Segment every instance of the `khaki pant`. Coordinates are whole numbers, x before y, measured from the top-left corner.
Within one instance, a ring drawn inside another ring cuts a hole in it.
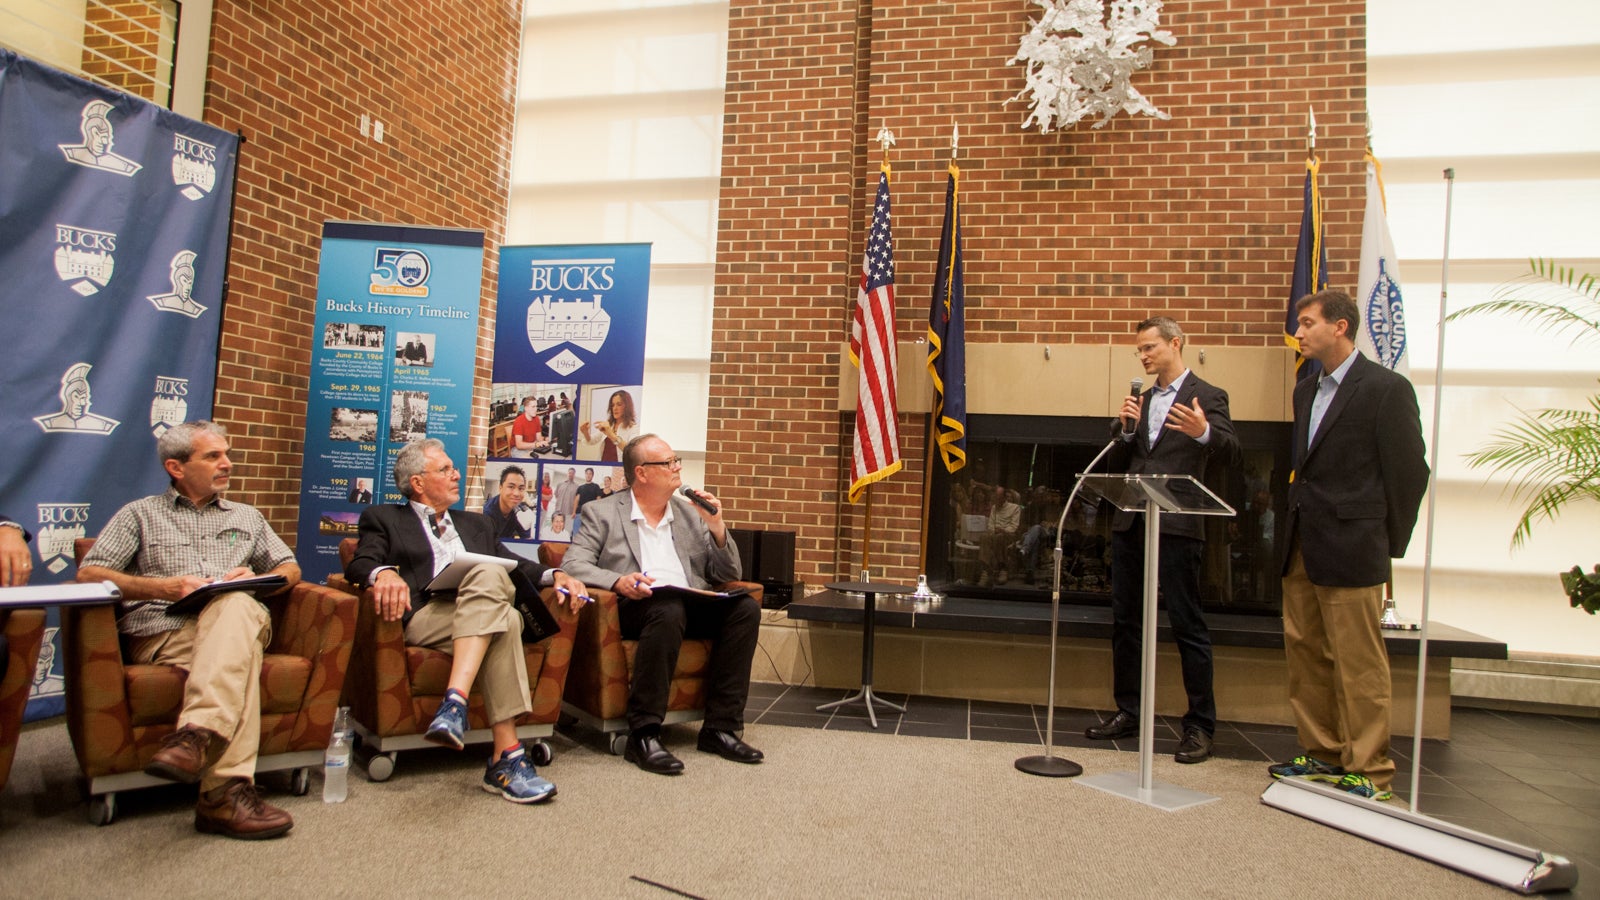
[[[249,593],[233,592],[214,598],[196,618],[177,631],[133,639],[132,658],[140,664],[172,665],[189,671],[178,725],[205,728],[221,736],[228,743],[217,762],[201,776],[201,789],[215,788],[234,776],[253,781],[260,737],[260,681],[264,650],[271,638],[271,617]]]
[[[490,641],[473,686],[482,696],[487,717],[491,724],[514,718],[531,710],[526,661],[521,640],[523,625],[521,616],[512,605],[515,589],[506,571],[495,565],[480,565],[470,571],[463,579],[454,598],[434,599],[414,614],[404,631],[407,644],[452,653],[455,638],[490,635]]]
[[[1379,624],[1383,607],[1383,584],[1366,587],[1325,587],[1309,582],[1298,543],[1291,550],[1289,573],[1283,578],[1283,618],[1290,701],[1296,720],[1299,741],[1309,755],[1367,776],[1380,789],[1389,790],[1396,767],[1389,756],[1391,689],[1389,661]]]

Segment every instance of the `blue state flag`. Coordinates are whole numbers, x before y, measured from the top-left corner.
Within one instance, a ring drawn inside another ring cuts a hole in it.
[[[1315,156],[1307,157],[1302,217],[1295,257],[1290,294],[1288,301],[1285,324],[1285,341],[1297,354],[1297,380],[1320,375],[1321,364],[1299,356],[1300,348],[1295,335],[1298,330],[1298,317],[1296,305],[1302,297],[1327,287],[1327,261],[1324,241],[1322,201],[1317,179],[1321,162]]]
[[[933,413],[936,445],[948,472],[954,473],[966,464],[966,397],[964,319],[964,282],[961,234],[959,219],[959,167],[952,162],[950,168],[937,271],[929,316],[928,339],[928,366],[935,392]]]

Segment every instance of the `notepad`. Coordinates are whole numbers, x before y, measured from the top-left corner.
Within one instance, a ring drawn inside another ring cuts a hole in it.
[[[489,555],[467,552],[461,552],[455,556],[453,560],[431,580],[425,589],[429,592],[453,591],[458,588],[462,580],[469,571],[480,565],[496,565],[508,570],[513,570],[517,564],[516,560]]]
[[[286,586],[287,580],[283,575],[264,575],[226,581],[217,581],[201,587],[170,604],[165,611],[170,614],[185,615],[198,615],[212,599],[227,593],[238,591],[249,593],[258,597],[272,593]]]

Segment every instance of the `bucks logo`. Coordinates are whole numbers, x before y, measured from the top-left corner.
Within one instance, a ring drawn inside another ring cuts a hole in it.
[[[155,393],[150,409],[150,421],[152,433],[158,439],[172,427],[187,420],[188,409],[186,400],[189,384],[188,379],[160,375],[156,376]]]

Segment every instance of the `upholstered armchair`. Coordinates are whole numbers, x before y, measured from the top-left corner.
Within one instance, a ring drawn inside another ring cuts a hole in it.
[[[107,825],[116,817],[116,792],[170,782],[144,774],[142,768],[176,727],[188,672],[175,666],[131,664],[124,655],[113,605],[62,607],[61,612],[68,731],[90,794],[89,818],[94,824]],[[261,729],[257,773],[292,769],[291,788],[299,796],[309,791],[309,769],[322,763],[349,664],[356,619],[355,599],[339,591],[302,581],[287,593],[265,599],[272,621],[272,640],[265,653],[261,675]],[[94,540],[80,539],[75,548],[80,563]]]
[[[0,609],[0,632],[7,636],[8,658],[0,684],[0,790],[4,790],[13,761],[27,702],[34,679],[45,628],[46,614],[44,609],[21,608],[12,610]]]
[[[422,738],[445,695],[452,659],[448,653],[405,644],[402,622],[382,620],[376,612],[370,591],[357,591],[340,574],[329,578],[329,584],[360,598],[350,676],[345,685],[345,703],[350,707],[352,723],[361,741],[360,753],[371,781],[385,781],[392,775],[398,751],[437,746]],[[535,644],[524,644],[532,709],[517,720],[517,735],[527,742],[535,765],[548,765],[554,756],[547,741],[559,716],[577,628],[577,616],[556,602],[553,588],[542,595],[559,626],[559,632]],[[479,694],[469,696],[467,744],[491,741],[492,737]],[[353,537],[340,542],[339,553],[342,565],[348,566],[359,542]]]
[[[564,711],[583,724],[608,734],[610,752],[621,755],[627,738],[626,708],[638,641],[623,639],[616,593],[589,586],[594,602],[585,606],[579,614],[575,650],[562,704]],[[704,719],[705,684],[713,641],[709,639],[685,639],[671,680],[665,725]],[[551,567],[559,566],[569,544],[543,543],[539,548],[540,562]],[[718,589],[747,588],[759,602],[763,588],[757,583],[731,582]]]

